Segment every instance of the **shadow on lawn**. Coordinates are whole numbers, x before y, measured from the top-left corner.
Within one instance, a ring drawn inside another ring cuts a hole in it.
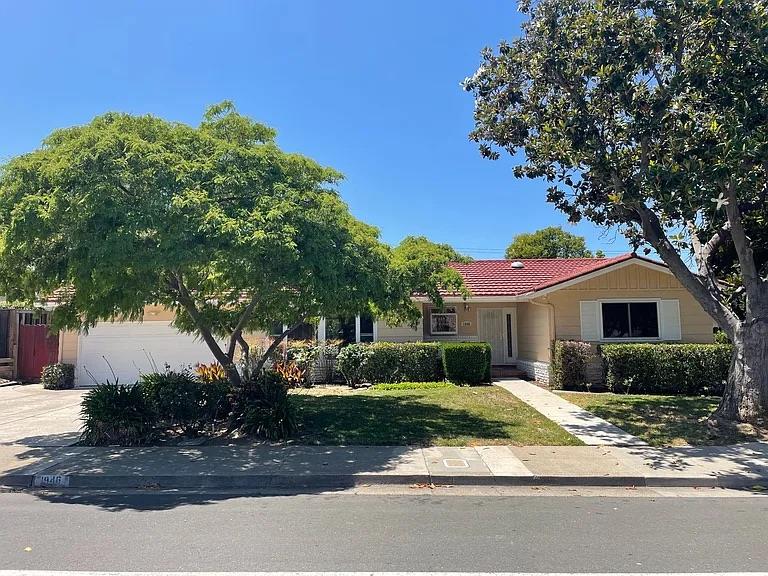
[[[404,445],[425,446],[432,445],[439,441],[461,438],[496,439],[502,438],[509,439],[513,428],[524,424],[484,417],[466,410],[424,401],[424,396],[419,394],[390,396],[360,395],[319,396],[295,395],[291,399],[299,414],[300,426],[298,440],[305,444],[360,445]]]
[[[706,419],[717,406],[718,399],[713,397],[684,397],[664,396],[662,397],[633,397],[607,404],[597,404],[584,408],[597,416],[613,423],[630,433],[642,437],[652,445],[667,445],[684,442],[693,445],[724,445],[739,442],[747,442],[754,439],[734,431],[714,436],[707,427]]]

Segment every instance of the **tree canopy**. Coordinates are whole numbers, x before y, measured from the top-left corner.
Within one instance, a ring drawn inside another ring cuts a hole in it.
[[[505,252],[505,258],[510,259],[542,258],[546,259],[553,258],[590,258],[594,255],[586,246],[584,237],[570,233],[557,226],[550,226],[531,233],[522,233],[515,236]]]
[[[275,131],[239,114],[230,102],[210,107],[198,128],[149,116],[109,113],[94,119],[90,124],[54,131],[39,149],[10,160],[0,172],[0,287],[9,299],[32,302],[65,286],[63,300],[53,315],[54,327],[84,330],[105,319],[141,320],[145,304],[159,303],[176,311],[176,325],[183,331],[199,333],[233,381],[240,382],[233,360],[238,344],[247,353],[243,331],[264,329],[280,322],[290,326],[283,337],[301,323],[324,316],[347,315],[376,309],[401,316],[414,314],[408,291],[430,284],[415,269],[399,283],[392,282],[393,259],[391,249],[380,241],[376,229],[354,218],[334,188],[342,175],[304,156],[282,151],[275,142]],[[441,264],[433,263],[428,276],[439,281]],[[409,268],[396,260],[393,267],[398,273]]]
[[[763,357],[768,337],[768,296],[766,260],[755,257],[764,236],[751,233],[765,222],[768,163],[768,14],[764,0],[689,0],[533,0],[520,3],[527,17],[521,37],[484,51],[482,65],[464,85],[475,95],[475,129],[471,134],[485,157],[497,159],[502,151],[525,154],[515,171],[517,177],[542,178],[549,183],[548,199],[574,222],[586,218],[600,225],[618,227],[635,246],[652,245],[680,281],[729,336],[736,347],[726,393],[716,415],[724,420],[756,420],[768,412],[768,368]],[[740,287],[743,305],[735,306],[724,282],[723,266],[716,263],[716,255],[725,249],[731,254],[730,279]],[[687,267],[686,254],[693,255],[694,270]]]

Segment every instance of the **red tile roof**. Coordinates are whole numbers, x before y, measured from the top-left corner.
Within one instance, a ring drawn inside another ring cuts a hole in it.
[[[449,265],[460,272],[473,297],[484,296],[516,296],[541,290],[620,263],[635,258],[663,266],[662,263],[632,254],[625,254],[620,256],[611,258],[535,259],[521,259],[523,268],[513,268],[511,260],[478,260],[468,263],[452,263]]]

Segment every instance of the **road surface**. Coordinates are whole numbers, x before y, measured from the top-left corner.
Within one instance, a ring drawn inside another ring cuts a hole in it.
[[[395,493],[352,493],[309,495],[251,495],[188,493],[0,493],[0,570],[161,571],[369,571],[576,572],[677,572],[756,571],[768,569],[768,497],[713,497],[717,492],[701,492],[703,497],[663,497],[653,494],[614,490],[608,496],[592,497],[564,489],[543,497],[528,489],[485,493],[401,488]]]

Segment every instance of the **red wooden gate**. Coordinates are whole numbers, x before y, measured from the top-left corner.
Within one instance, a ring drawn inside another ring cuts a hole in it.
[[[18,361],[18,378],[25,381],[34,380],[39,380],[42,370],[45,365],[57,362],[58,358],[58,334],[48,335],[49,325],[19,325]]]

